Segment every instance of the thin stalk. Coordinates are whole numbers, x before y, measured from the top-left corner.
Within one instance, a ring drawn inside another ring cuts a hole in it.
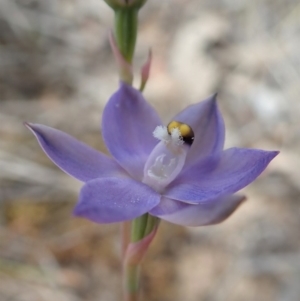
[[[131,232],[131,242],[136,242],[142,239],[145,235],[145,230],[147,226],[148,216],[147,212],[146,214],[143,215],[137,218],[132,221]]]
[[[138,21],[138,9],[134,8],[126,8],[128,9],[122,8],[124,9],[115,10],[115,34],[118,47],[125,59],[129,63],[131,63],[133,58],[135,47],[137,35]]]
[[[123,261],[124,283],[124,301],[139,301],[139,277],[140,265],[147,250],[152,241],[155,236],[159,222],[159,219],[148,214],[145,214],[133,220],[131,224],[131,242],[128,247]]]
[[[157,228],[160,221],[160,219],[149,214],[148,215],[147,224],[145,229],[144,236],[144,237],[148,235],[153,231],[156,226]]]
[[[122,258],[123,260],[126,253],[127,248],[130,242],[130,237],[131,225],[131,221],[126,221],[122,223],[121,224],[121,250]]]
[[[124,277],[125,283],[124,282],[125,288],[125,293],[124,297],[125,297],[124,301],[138,301],[139,299],[139,283],[140,265],[127,265],[124,267],[125,275],[125,279]]]

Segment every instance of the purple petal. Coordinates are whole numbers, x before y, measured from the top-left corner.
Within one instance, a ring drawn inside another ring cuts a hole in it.
[[[110,223],[130,220],[139,216],[149,211],[159,203],[161,196],[147,185],[141,183],[131,179],[117,178],[104,178],[92,180],[86,183],[81,190],[78,203],[74,210],[74,214],[88,219],[98,223]]]
[[[251,149],[232,148],[222,152],[222,156],[218,161],[215,156],[210,157],[205,160],[201,160],[181,173],[175,181],[170,184],[165,194],[167,197],[189,203],[199,203],[216,198],[222,195],[235,193],[249,184],[256,179],[267,166],[272,159],[279,153],[275,151],[267,151]]]
[[[79,180],[84,182],[101,177],[107,177],[119,175],[125,175],[126,173],[114,160],[88,146],[69,135],[63,132],[47,126],[36,124],[30,124],[26,123],[25,125],[31,130],[36,137],[40,145],[48,157],[60,168],[65,172]]]
[[[104,140],[110,152],[122,167],[130,173],[135,179],[141,179],[143,175],[143,168],[148,156],[154,147],[159,142],[153,136],[153,132],[157,125],[161,125],[160,119],[156,112],[145,100],[140,92],[130,86],[122,83],[119,90],[111,97],[104,110],[102,124],[102,131]]]
[[[151,210],[150,213],[151,214],[167,221],[177,224],[187,226],[201,226],[215,224],[220,223],[229,217],[239,206],[242,202],[246,199],[245,196],[233,195],[223,196],[205,203],[200,204],[196,205],[192,204],[188,204],[178,201],[173,200],[168,198],[162,198],[160,204]]]
[[[174,120],[190,125],[194,132],[195,136],[194,141],[188,154],[186,162],[187,166],[194,163],[196,161],[201,157],[207,156],[222,151],[224,146],[225,132],[224,122],[221,114],[218,108],[216,98],[216,94],[206,100],[194,105],[191,105],[174,117]]]

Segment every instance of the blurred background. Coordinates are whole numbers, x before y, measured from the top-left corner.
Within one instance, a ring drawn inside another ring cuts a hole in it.
[[[280,154],[254,184],[244,190],[249,200],[222,225],[198,228],[186,228],[163,222],[144,262],[142,274],[143,301],[298,301],[300,297],[300,156],[300,101],[300,4],[298,0],[164,0],[148,0],[140,15],[140,25],[135,64],[137,76],[151,46],[154,54],[151,77],[145,92],[146,97],[160,113],[166,123],[181,109],[219,91],[219,102],[227,127],[226,146],[262,148],[268,150],[282,150]],[[40,123],[63,130],[96,148],[105,151],[99,128],[103,108],[108,98],[118,87],[117,71],[108,42],[108,30],[113,25],[113,13],[102,0],[0,0],[0,301],[118,301],[121,293],[119,225],[97,225],[81,219],[73,218],[71,212],[82,184],[64,174],[47,159],[34,138],[22,125],[23,121]]]

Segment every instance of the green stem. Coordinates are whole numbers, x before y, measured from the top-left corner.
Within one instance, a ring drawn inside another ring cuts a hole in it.
[[[125,9],[121,9],[115,10],[115,34],[118,47],[127,62],[131,63],[134,53],[137,35],[138,21],[138,8],[129,8]]]
[[[138,301],[139,297],[139,277],[140,265],[126,265],[125,268],[125,301]]]
[[[131,242],[136,242],[142,239],[143,239],[147,225],[148,217],[148,213],[145,214],[137,218],[132,221],[131,232]]]
[[[139,278],[140,264],[142,259],[148,248],[149,243],[139,250],[141,256],[136,258],[136,257],[129,258],[132,260],[125,260],[123,268],[124,274],[124,293],[125,301],[138,301],[139,285]],[[150,215],[147,213],[133,220],[131,224],[131,243],[135,244],[143,243],[139,242],[151,233],[151,232],[156,230],[159,222],[159,219]],[[129,253],[127,254],[135,256],[134,253]],[[152,236],[151,240],[154,238]]]
[[[149,214],[148,215],[147,224],[145,229],[144,236],[144,237],[150,234],[158,224],[160,220],[160,219]]]

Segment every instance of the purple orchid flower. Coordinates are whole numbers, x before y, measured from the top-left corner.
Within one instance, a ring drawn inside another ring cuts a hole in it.
[[[234,148],[223,150],[225,134],[224,121],[217,107],[216,96],[211,97],[204,101],[188,107],[175,116],[169,127],[163,126],[158,114],[143,97],[140,92],[128,85],[121,83],[119,90],[110,98],[103,112],[102,131],[104,141],[113,158],[93,149],[65,133],[43,125],[35,124],[26,124],[36,137],[41,147],[52,161],[66,173],[85,183],[80,192],[79,200],[74,210],[74,214],[91,220],[98,223],[109,223],[130,220],[148,212],[152,215],[176,224],[191,226],[198,226],[219,223],[232,214],[246,197],[233,194],[256,179],[278,153],[277,151],[266,151],[254,149]]]

